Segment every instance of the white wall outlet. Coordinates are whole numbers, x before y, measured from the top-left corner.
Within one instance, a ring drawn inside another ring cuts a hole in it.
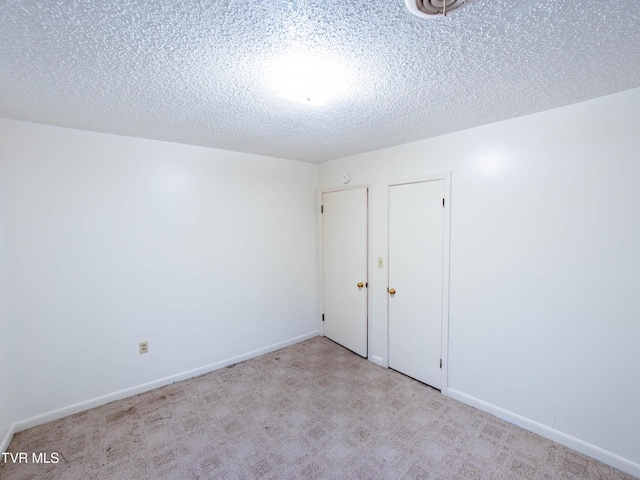
[[[139,345],[139,353],[142,354],[148,353],[149,349],[148,342],[146,341],[144,342],[140,342]]]
[[[383,257],[378,257],[378,268],[383,268]]]

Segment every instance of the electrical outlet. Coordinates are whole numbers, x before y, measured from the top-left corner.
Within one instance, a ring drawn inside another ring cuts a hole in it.
[[[383,257],[378,257],[378,268],[383,268]]]
[[[143,342],[140,342],[139,345],[139,352],[140,354],[144,354],[149,352],[149,348],[148,343],[147,341]]]

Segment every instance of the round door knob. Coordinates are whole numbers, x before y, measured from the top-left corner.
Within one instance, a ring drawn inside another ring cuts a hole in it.
[[[390,288],[388,291],[390,295],[394,295],[396,292],[395,288]]]
[[[362,288],[364,287],[364,283],[363,282],[359,282],[357,285],[358,288]]]

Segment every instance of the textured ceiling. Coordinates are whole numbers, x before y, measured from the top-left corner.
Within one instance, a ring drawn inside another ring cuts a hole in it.
[[[408,12],[403,0],[360,1],[348,0],[86,0],[0,0],[0,116],[68,127],[228,149],[316,163],[532,113],[640,86],[640,1],[520,0],[473,0],[446,18],[421,19]],[[278,64],[291,51],[334,62],[345,72],[342,91],[320,107],[295,103],[279,98],[272,79]]]

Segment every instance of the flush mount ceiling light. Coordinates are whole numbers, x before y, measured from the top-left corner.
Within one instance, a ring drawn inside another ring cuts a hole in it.
[[[292,101],[315,106],[319,106],[342,91],[346,84],[347,76],[344,68],[328,59],[316,54],[306,53],[289,53],[281,58],[275,65],[273,71],[273,80],[276,86],[278,97]]]
[[[422,18],[436,18],[445,16],[449,13],[458,9],[468,2],[470,0],[405,0],[406,5],[410,12]]]

